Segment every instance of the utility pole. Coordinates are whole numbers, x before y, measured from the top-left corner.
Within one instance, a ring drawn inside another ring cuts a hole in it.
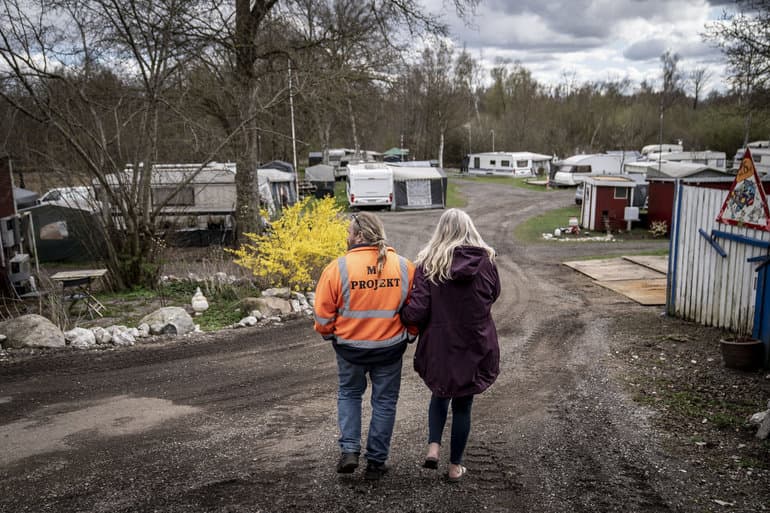
[[[294,120],[293,92],[292,85],[292,78],[291,59],[288,62],[288,82],[290,106],[292,139],[293,157],[293,162],[295,178],[295,183],[297,198],[299,201],[299,186],[298,167],[296,147],[295,118]]]

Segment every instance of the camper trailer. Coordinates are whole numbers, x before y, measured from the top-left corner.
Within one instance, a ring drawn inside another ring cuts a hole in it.
[[[151,181],[151,199],[153,207],[161,207],[161,221],[169,229],[192,231],[197,230],[232,231],[236,204],[235,163],[213,163],[204,164],[157,164],[153,166]],[[272,216],[288,205],[294,204],[297,200],[294,174],[270,168],[260,168],[252,172],[252,187],[258,187],[261,205]],[[131,185],[135,170],[130,164],[122,173],[107,175],[107,181],[114,189]],[[108,199],[105,193],[95,184],[98,198],[104,202]],[[118,213],[112,208],[113,215]]]
[[[563,160],[559,161],[555,172],[552,177],[551,184],[559,186],[575,186],[583,181],[586,176],[609,175],[616,175],[621,174],[624,157],[621,153],[614,153],[612,154],[587,154],[575,155]]]
[[[361,164],[352,164],[348,166],[348,176],[346,190],[349,205],[354,208],[373,207],[390,208],[393,202],[394,187],[393,182],[393,169],[382,163],[365,163]]]
[[[679,144],[653,144],[644,146],[641,150],[641,156],[643,159],[648,158],[650,154],[655,153],[666,153],[679,152],[683,151],[683,146],[680,142]]]
[[[483,175],[524,176],[534,176],[540,173],[549,174],[552,156],[528,152],[489,152],[485,153],[469,154],[468,174]]]
[[[770,173],[770,140],[765,140],[761,141],[755,141],[751,142],[747,145],[750,150],[755,167],[759,174],[766,174]],[[736,153],[732,164],[734,170],[739,168],[745,152],[745,148],[739,148]]]
[[[725,152],[712,151],[708,150],[702,151],[675,151],[664,153],[652,153],[648,154],[648,159],[654,161],[660,160],[666,162],[675,162],[701,164],[715,169],[726,170],[726,166],[727,160]]]

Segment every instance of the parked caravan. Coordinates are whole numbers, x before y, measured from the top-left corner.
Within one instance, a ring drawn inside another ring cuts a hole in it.
[[[305,180],[315,186],[314,194],[316,198],[321,198],[327,196],[334,196],[334,188],[335,180],[334,169],[332,166],[323,164],[316,164],[316,165],[305,168]]]
[[[755,167],[759,174],[766,174],[770,173],[770,140],[765,140],[761,141],[755,141],[751,142],[747,145],[750,150]],[[734,156],[733,165],[733,169],[737,170],[739,168],[745,152],[745,148],[739,148]]]
[[[74,186],[72,187],[61,187],[48,190],[38,201],[42,204],[48,204],[77,209],[93,212],[101,210],[101,205],[96,199],[92,188],[85,186]]]
[[[447,178],[443,170],[428,164],[422,166],[390,164],[393,174],[393,187],[394,193],[393,210],[446,208]]]
[[[574,186],[583,181],[586,176],[597,175],[616,175],[621,174],[624,155],[619,154],[600,154],[574,155],[558,162],[551,183],[558,186]]]
[[[393,169],[382,163],[364,163],[362,164],[352,164],[348,166],[348,174],[346,192],[350,206],[355,208],[370,207],[381,207],[390,208],[393,202]]]
[[[660,160],[668,162],[676,162],[702,164],[714,168],[722,170],[726,170],[727,159],[725,152],[706,150],[701,151],[683,151],[663,153],[652,153],[648,154],[648,159],[655,161]]]
[[[552,156],[528,152],[489,152],[485,153],[469,154],[468,169],[469,174],[482,175],[527,176],[534,176],[538,174],[543,174],[547,175],[550,171]]]
[[[219,240],[225,240],[224,234],[233,230],[236,202],[235,163],[211,163],[204,165],[198,164],[157,164],[153,166],[151,178],[151,196],[152,206],[161,208],[160,220],[163,227],[171,231],[183,231],[191,233],[216,232]],[[252,175],[252,187],[258,188],[261,206],[273,216],[286,206],[294,204],[297,200],[295,174],[270,168],[253,170]],[[112,174],[105,177],[112,188],[126,187],[131,184],[136,170],[130,165],[121,173]],[[106,203],[109,198],[95,182],[96,197]],[[189,239],[206,242],[209,237],[197,236]],[[115,216],[119,212],[113,208],[111,213]]]
[[[647,145],[642,148],[640,153],[642,158],[648,158],[649,155],[653,153],[665,153],[680,152],[684,149],[682,144],[650,144],[652,145]]]

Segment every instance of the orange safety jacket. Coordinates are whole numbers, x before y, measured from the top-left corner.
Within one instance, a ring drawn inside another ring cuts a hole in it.
[[[317,285],[314,306],[315,319],[314,329],[326,338],[336,339],[335,347],[339,349],[361,350],[386,348],[399,345],[407,340],[407,328],[401,323],[399,311],[406,302],[411,289],[415,270],[413,263],[396,253],[393,248],[388,247],[386,261],[380,275],[377,274],[377,246],[359,245],[350,249],[347,254],[333,261],[324,269]]]

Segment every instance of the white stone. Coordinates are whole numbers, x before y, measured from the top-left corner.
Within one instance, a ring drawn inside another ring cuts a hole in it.
[[[112,343],[117,346],[132,346],[136,343],[134,337],[130,334],[128,330],[123,331],[117,331],[113,332],[112,337]]]
[[[63,332],[47,318],[36,314],[26,314],[6,321],[0,322],[0,331],[7,337],[3,345],[7,348],[41,348],[48,347],[53,348],[60,347],[64,347],[66,344]]]
[[[252,316],[247,316],[239,321],[238,325],[242,327],[247,327],[254,326],[256,325],[258,321],[256,317]]]
[[[770,411],[770,410],[766,411],[760,412],[754,414],[750,417],[749,422],[750,423],[754,425],[758,425],[761,424],[768,415]]]
[[[138,333],[137,336],[141,338],[148,337],[150,334],[150,328],[148,324],[146,323],[141,323],[137,328]]]
[[[64,332],[65,339],[71,347],[78,349],[87,349],[96,346],[96,338],[94,332],[88,329],[77,327]]]
[[[284,287],[282,288],[273,288],[267,289],[262,292],[262,296],[266,298],[269,297],[275,297],[288,300],[291,296],[291,292],[289,288]]]
[[[149,325],[151,334],[172,334],[183,335],[194,330],[194,324],[190,315],[182,307],[166,307],[157,310],[141,319],[140,324],[145,323]]]
[[[292,299],[290,302],[291,308],[293,312],[300,312],[302,308],[300,303],[297,299]]]
[[[259,321],[263,318],[263,313],[258,310],[254,310],[249,314],[254,317]]]

